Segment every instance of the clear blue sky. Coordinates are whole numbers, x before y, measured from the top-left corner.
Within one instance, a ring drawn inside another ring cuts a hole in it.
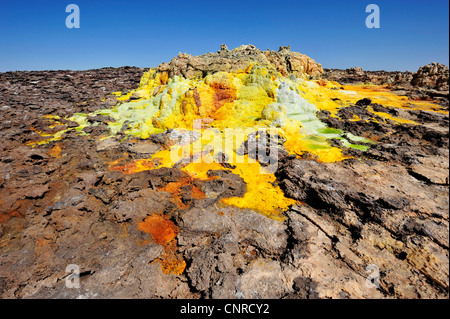
[[[180,51],[195,55],[217,51],[223,42],[231,48],[250,43],[262,49],[278,50],[279,46],[290,44],[292,49],[310,56],[327,68],[344,68],[360,66],[367,70],[417,70],[419,66],[432,62],[449,63],[449,0],[372,0],[366,1],[356,0],[334,1],[296,0],[272,1],[264,0],[210,0],[206,1],[194,0],[137,1],[99,0],[0,0],[0,72],[18,70],[70,69],[78,70],[111,66],[115,67],[124,65],[148,67],[167,62]],[[371,3],[377,4],[381,11],[381,29],[369,29],[365,27],[366,6]],[[81,12],[81,29],[66,29],[66,6],[71,3],[78,4]]]

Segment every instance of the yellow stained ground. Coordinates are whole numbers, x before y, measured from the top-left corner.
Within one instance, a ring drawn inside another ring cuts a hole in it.
[[[251,65],[245,70],[235,73],[218,72],[203,78],[185,79],[181,77],[168,78],[167,72],[159,73],[152,69],[144,74],[137,89],[127,93],[113,92],[119,102],[116,106],[87,114],[78,113],[68,119],[81,124],[75,130],[83,134],[82,129],[89,125],[87,115],[103,115],[112,117],[115,121],[108,124],[111,136],[117,134],[126,122],[128,125],[124,134],[144,139],[172,128],[182,132],[194,131],[200,133],[201,138],[184,146],[174,145],[155,154],[151,158],[138,160],[131,163],[110,163],[110,168],[128,173],[173,166],[177,162],[202,155],[199,163],[186,162],[181,168],[195,179],[206,179],[208,170],[228,170],[216,160],[218,153],[225,153],[231,160],[231,164],[237,166],[231,171],[242,177],[247,185],[247,193],[242,197],[222,199],[224,204],[257,211],[271,218],[283,220],[283,212],[296,201],[287,198],[277,185],[274,174],[264,172],[264,168],[249,157],[237,155],[237,148],[253,130],[269,130],[285,139],[284,147],[289,153],[297,155],[309,153],[322,162],[342,161],[346,158],[340,149],[329,145],[328,138],[341,137],[351,148],[353,144],[336,130],[330,130],[315,116],[318,111],[327,110],[335,117],[339,109],[353,104],[360,99],[369,98],[375,103],[402,109],[416,109],[443,112],[437,104],[420,101],[413,101],[390,92],[387,87],[368,85],[342,86],[337,82],[316,81],[283,77],[257,65]],[[395,122],[417,125],[414,121],[393,117],[389,114],[375,111],[369,107],[369,111],[381,117]],[[34,144],[43,144],[60,139],[65,131],[61,131],[52,136],[41,135],[48,138]],[[231,129],[234,137],[229,144],[226,131]],[[127,102],[131,96],[138,99]],[[55,122],[59,117],[50,116]]]

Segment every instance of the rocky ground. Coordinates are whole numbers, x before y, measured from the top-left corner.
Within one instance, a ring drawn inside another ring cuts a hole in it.
[[[404,72],[370,71],[365,71],[358,67],[344,70],[334,69],[324,69],[323,77],[329,80],[333,80],[343,84],[369,83],[380,85],[387,85],[392,91],[401,96],[406,96],[415,100],[421,100],[436,101],[442,105],[448,106],[449,83],[448,85],[449,71],[447,66],[437,63],[433,63],[421,67],[417,72],[413,73],[409,71]]]
[[[279,222],[252,211],[221,205],[218,199],[241,194],[246,185],[241,178],[227,171],[211,172],[221,176],[220,183],[215,180],[195,184],[183,183],[188,177],[176,167],[130,174],[109,170],[106,163],[121,158],[135,159],[144,158],[160,149],[165,141],[159,136],[145,140],[137,139],[111,144],[94,139],[95,134],[81,138],[70,133],[62,140],[33,148],[26,143],[40,139],[39,130],[59,131],[61,127],[47,127],[48,121],[43,115],[67,116],[77,112],[91,111],[118,103],[113,91],[127,91],[136,87],[145,69],[124,67],[84,71],[0,72],[0,297],[5,298],[449,298],[449,202],[448,197],[449,113],[399,109],[367,102],[340,110],[340,122],[325,111],[318,116],[330,126],[375,139],[379,142],[364,153],[347,149],[356,158],[334,163],[320,163],[310,158],[283,157],[276,173],[277,181],[287,196],[299,201],[286,212],[285,222]],[[448,70],[445,84],[432,65],[417,73],[399,72],[365,72],[360,69],[323,71],[324,78],[345,83],[369,82],[390,84],[397,93],[420,99],[436,100],[448,111]],[[157,239],[141,229],[150,211],[163,214],[151,214],[169,229]],[[377,110],[417,122],[422,125],[397,124],[387,121],[376,121],[374,114],[367,112],[367,104]],[[66,288],[66,267],[72,264],[80,265],[80,289]],[[163,269],[181,261],[187,266],[182,274],[166,274]],[[284,49],[266,56],[288,61],[290,55]],[[197,188],[217,194],[214,199],[195,196]],[[180,72],[172,62],[159,67],[172,72]],[[226,48],[222,47],[220,54],[233,62]],[[314,64],[310,74],[318,77],[319,67]],[[202,68],[198,66],[182,69],[194,73]],[[172,186],[178,182],[176,191],[159,191]],[[379,288],[371,280],[379,272]],[[177,57],[187,62],[189,56]],[[353,113],[361,119],[353,120]]]

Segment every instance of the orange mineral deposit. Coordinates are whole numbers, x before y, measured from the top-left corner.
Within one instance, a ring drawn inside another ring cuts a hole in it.
[[[150,234],[155,243],[162,245],[167,245],[173,240],[174,240],[178,233],[178,227],[171,221],[158,214],[156,214],[147,217],[144,221],[138,223],[138,229],[146,233]]]

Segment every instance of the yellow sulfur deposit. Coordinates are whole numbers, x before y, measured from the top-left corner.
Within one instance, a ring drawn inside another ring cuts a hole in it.
[[[224,204],[257,211],[271,218],[282,220],[284,211],[296,201],[286,198],[276,183],[274,173],[268,171],[258,162],[249,156],[239,152],[242,143],[248,140],[253,131],[260,130],[283,139],[283,148],[290,154],[299,155],[308,154],[323,162],[343,161],[346,157],[340,149],[331,145],[329,139],[339,139],[344,147],[366,151],[374,141],[328,127],[317,116],[318,111],[329,111],[335,118],[339,109],[355,104],[360,99],[368,97],[375,103],[401,108],[437,110],[435,105],[398,96],[381,87],[375,86],[342,86],[335,82],[309,80],[292,76],[284,77],[256,64],[251,64],[245,69],[235,73],[219,72],[206,76],[187,79],[180,76],[169,78],[167,72],[156,72],[153,68],[143,75],[138,88],[125,94],[113,91],[119,102],[116,106],[86,114],[78,113],[67,119],[80,124],[75,130],[82,134],[85,127],[92,125],[86,117],[98,115],[108,116],[114,120],[107,123],[110,137],[122,132],[126,135],[144,139],[171,129],[179,141],[149,158],[122,165],[110,162],[110,168],[130,174],[141,171],[173,166],[177,163],[182,163],[182,169],[196,179],[207,179],[208,170],[230,170],[243,178],[247,185],[247,193],[242,197],[222,199]],[[389,114],[375,111],[368,106],[368,111],[385,119],[414,125],[414,122],[393,117]],[[224,156],[233,167],[227,167],[217,162],[219,156]],[[61,131],[52,137],[40,143],[61,139],[65,131]],[[359,120],[356,114],[354,120]]]
[[[247,189],[246,194],[242,197],[227,198],[221,201],[225,204],[235,206],[241,208],[247,208],[261,213],[271,218],[282,221],[284,219],[283,212],[288,209],[290,205],[294,204],[296,201],[285,197],[283,193],[279,187],[275,185],[276,181],[274,174],[260,174],[260,165],[257,163],[248,163],[248,158],[246,163],[235,163],[236,168],[231,169],[232,172],[243,178],[247,185]],[[182,169],[193,177],[200,179],[208,179],[207,172],[210,170],[224,170],[223,166],[217,163],[203,164],[205,163],[191,163]]]

